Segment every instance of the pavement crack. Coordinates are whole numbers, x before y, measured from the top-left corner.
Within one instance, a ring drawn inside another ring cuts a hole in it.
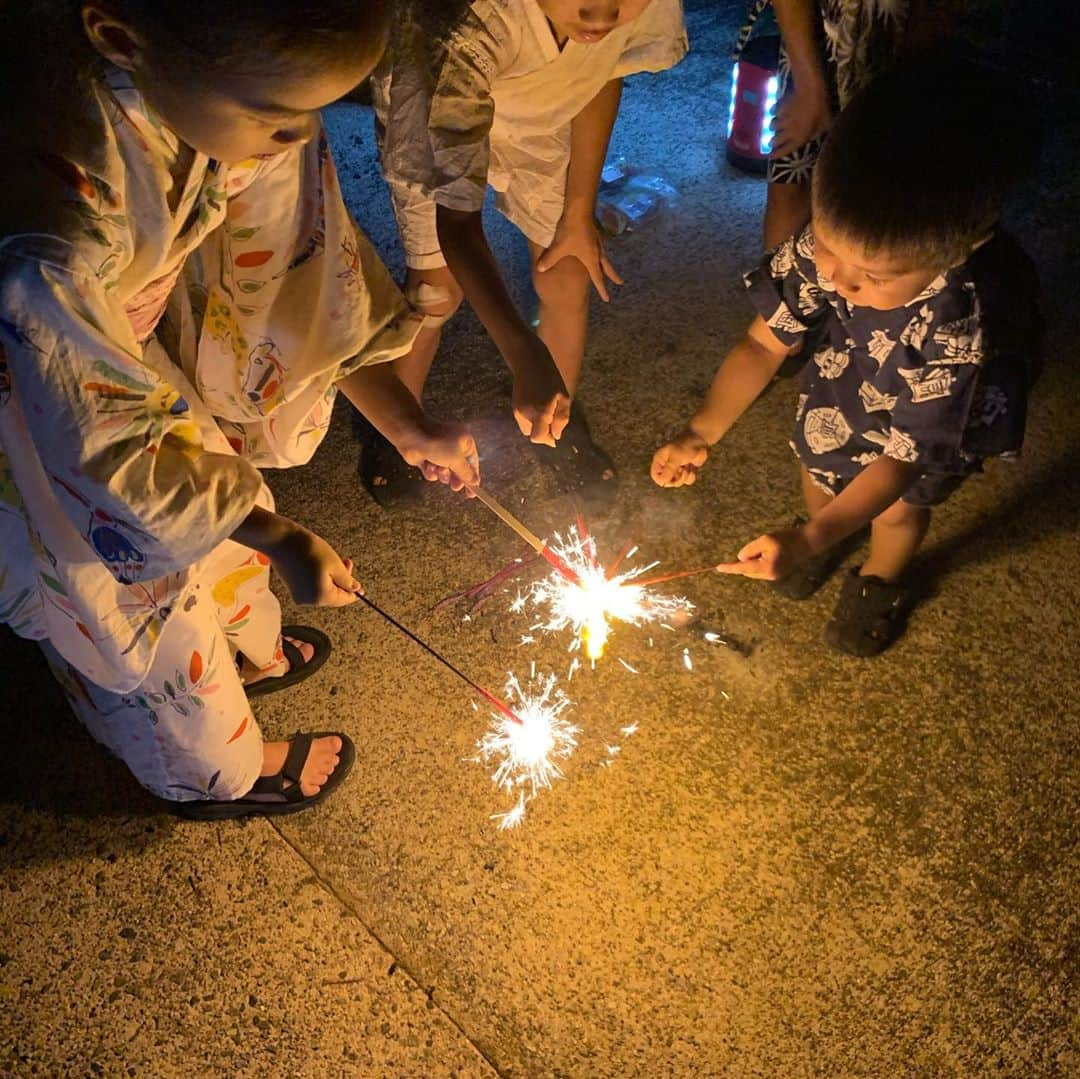
[[[410,968],[409,964],[394,952],[380,935],[366,920],[350,898],[339,890],[331,881],[324,877],[302,848],[291,840],[272,820],[265,818],[263,822],[275,832],[282,841],[311,871],[314,882],[328,893],[354,918],[358,921],[365,931],[392,959],[392,972],[404,974],[423,994],[432,1008],[437,1009],[487,1065],[498,1079],[505,1079],[506,1075],[489,1055],[469,1034],[454,1015],[435,999],[435,986],[425,984],[424,980]],[[322,981],[323,986],[355,984],[365,980],[357,978]]]

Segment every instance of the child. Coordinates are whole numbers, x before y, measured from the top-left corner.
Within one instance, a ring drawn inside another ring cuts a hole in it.
[[[870,555],[847,579],[825,637],[834,647],[859,657],[877,654],[898,637],[910,598],[902,574],[928,531],[930,507],[941,503],[990,456],[1017,452],[1021,445],[1029,379],[1038,351],[1038,327],[1030,264],[1012,242],[995,230],[1002,197],[1019,174],[1033,135],[1023,97],[968,62],[934,58],[883,77],[861,93],[835,123],[814,174],[812,224],[782,245],[745,279],[758,316],[722,365],[703,405],[682,434],[655,454],[651,475],[663,487],[692,483],[708,454],[764,387],[804,334],[815,333],[815,350],[803,373],[792,446],[799,460],[809,521],[753,540],[722,571],[778,581],[782,592],[797,599],[813,594],[837,563],[836,546],[870,524]]]
[[[586,337],[590,283],[607,302],[606,278],[621,282],[605,256],[593,215],[600,174],[626,74],[666,69],[680,60],[687,50],[680,0],[478,0],[439,19],[436,5],[415,0],[374,80],[381,159],[406,253],[409,299],[429,316],[413,351],[395,366],[418,400],[438,346],[441,326],[467,297],[514,375],[513,408],[522,434],[550,450],[538,450],[595,509],[614,495],[614,466],[606,453],[594,446],[578,413],[570,420],[570,403],[579,379]],[[497,207],[526,235],[540,308],[536,334],[515,308],[484,236],[480,213],[488,185],[495,189]],[[377,440],[365,446],[361,471],[372,494],[385,505],[408,493],[409,478]]]
[[[268,567],[277,568],[297,602],[339,606],[356,599],[352,566],[319,537],[277,513],[256,466],[284,467],[306,463],[324,436],[339,387],[432,479],[476,483],[475,447],[467,432],[428,420],[385,362],[408,352],[419,325],[343,206],[316,111],[365,77],[381,54],[388,27],[387,5],[340,0],[260,0],[225,7],[201,0],[51,0],[8,15],[0,60],[5,79],[6,193],[0,210],[0,618],[21,636],[39,641],[80,718],[149,790],[201,818],[295,811],[317,802],[342,781],[356,753],[346,735],[317,733],[264,744],[246,698],[300,681],[324,660],[329,642],[318,632],[294,626],[282,642],[279,607],[268,587]]]
[[[768,168],[768,185],[764,224],[765,247],[770,250],[804,225],[810,214],[810,176],[836,107],[844,108],[857,91],[888,69],[908,51],[928,44],[945,31],[955,0],[887,0],[754,0],[736,52],[740,52],[759,16],[771,2],[782,37],[780,64],[780,100],[775,122],[775,136]]]

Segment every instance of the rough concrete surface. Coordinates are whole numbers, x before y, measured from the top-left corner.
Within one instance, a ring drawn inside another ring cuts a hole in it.
[[[33,648],[8,641],[1,702],[9,738],[0,762],[0,1074],[44,1075],[664,1077],[1068,1076],[1080,1073],[1077,1018],[1077,614],[1080,609],[1078,372],[1065,261],[1076,249],[1076,99],[1058,91],[1047,167],[1013,217],[1046,282],[1049,366],[1036,391],[1022,463],[991,466],[939,511],[915,573],[927,592],[902,643],[872,662],[838,658],[821,639],[839,582],[805,604],[789,604],[758,583],[705,576],[684,583],[700,619],[682,631],[616,629],[606,659],[568,684],[581,742],[555,787],[535,800],[518,830],[500,833],[491,819],[507,802],[472,756],[486,720],[460,683],[365,608],[300,614],[333,635],[336,655],[316,678],[255,708],[267,734],[338,726],[357,740],[361,758],[348,786],[319,810],[280,822],[196,827],[165,816],[71,721]],[[596,304],[582,397],[597,439],[616,456],[623,482],[615,512],[594,524],[602,549],[613,552],[629,534],[671,569],[716,561],[799,508],[788,438],[795,387],[778,383],[717,450],[695,488],[663,493],[645,472],[653,448],[684,419],[748,317],[737,274],[755,259],[764,188],[722,164],[729,41],[739,5],[695,5],[689,14],[696,51],[676,73],[630,83],[614,147],[672,178],[682,194],[678,209],[609,249],[627,282],[609,308]],[[496,572],[522,548],[483,508],[432,487],[419,507],[388,517],[360,489],[345,408],[312,466],[272,478],[280,506],[356,558],[367,592],[483,683],[499,688],[508,670],[568,670],[565,637],[520,645],[530,623],[499,593],[466,621],[467,604],[431,611],[435,602]],[[474,420],[487,485],[540,531],[567,525],[572,513],[508,422],[508,377],[471,314],[452,323],[428,393],[432,412]],[[369,112],[350,105],[328,115],[345,189],[358,218],[396,269],[401,261],[373,156]],[[525,295],[525,253],[503,221],[491,221],[498,253]],[[710,628],[755,645],[749,658],[703,640]]]

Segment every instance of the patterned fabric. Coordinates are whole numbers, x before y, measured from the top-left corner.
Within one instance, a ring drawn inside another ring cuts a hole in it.
[[[148,675],[166,622],[199,586],[202,562],[233,532],[265,490],[256,466],[282,466],[306,462],[324,436],[337,380],[362,363],[386,361],[407,352],[420,325],[344,208],[325,141],[229,168],[183,146],[144,103],[126,74],[115,69],[79,105],[84,146],[18,165],[35,169],[36,205],[25,209],[25,231],[0,238],[0,618],[25,638],[48,640],[86,679],[111,692],[129,693]]]
[[[781,341],[793,347],[812,333],[813,353],[802,374],[792,447],[803,464],[825,488],[834,491],[882,454],[922,467],[924,474],[957,476],[979,471],[984,457],[1017,453],[1022,443],[1032,359],[1038,348],[1030,264],[1007,237],[995,237],[963,264],[938,277],[906,306],[887,311],[849,305],[818,271],[814,259],[814,236],[810,227],[781,245],[744,279],[754,307]],[[983,298],[992,295],[1028,310],[1028,329],[1014,336],[987,334],[995,316],[984,308]]]
[[[280,608],[270,588],[267,560],[248,549],[226,540],[208,558],[198,583],[164,628],[151,668],[142,683],[130,693],[112,693],[90,682],[47,641],[42,642],[43,651],[72,708],[94,738],[124,762],[141,784],[159,797],[174,801],[201,799],[227,800],[246,795],[258,777],[262,764],[262,736],[250,708],[236,664],[238,651],[268,675],[283,674],[289,667],[279,645]]]
[[[476,0],[445,44],[432,44],[415,25],[401,26],[394,49],[385,56],[373,80],[381,162],[392,196],[409,266],[420,268],[444,265],[434,225],[436,204],[460,211],[480,211],[489,185],[496,191],[498,208],[533,241],[545,247],[552,241],[563,207],[572,120],[608,81],[643,71],[661,71],[679,62],[688,50],[680,0],[653,0],[639,17],[593,45],[568,41],[560,50],[538,0]]]
[[[895,60],[907,20],[910,0],[817,0],[823,22],[825,71],[836,106],[843,109],[854,95]],[[768,180],[775,183],[808,183],[824,139],[813,139],[787,155],[769,160]],[[736,45],[735,60],[739,56],[751,36],[755,23],[772,0],[754,0]],[[780,99],[788,92],[791,86],[791,73],[787,52],[781,47],[778,77]]]

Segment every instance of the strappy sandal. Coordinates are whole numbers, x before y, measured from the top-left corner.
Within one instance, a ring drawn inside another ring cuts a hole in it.
[[[356,429],[361,442],[361,453],[358,469],[362,484],[378,505],[390,511],[420,504],[427,482],[419,469],[407,463],[393,445],[371,425],[365,421],[363,425],[357,424]]]
[[[178,816],[193,820],[216,821],[253,816],[279,816],[297,813],[321,803],[346,780],[356,760],[355,745],[348,736],[340,732],[297,733],[292,737],[285,762],[279,773],[259,778],[246,796],[228,801],[201,800],[169,803]],[[340,737],[339,763],[316,794],[306,797],[301,791],[301,777],[313,740],[331,736]]]
[[[313,627],[292,625],[281,627],[282,636],[281,647],[290,664],[289,671],[279,676],[264,677],[245,686],[245,693],[249,700],[277,692],[298,684],[315,674],[325,663],[331,652],[331,642],[323,632]],[[287,637],[309,644],[313,647],[313,654],[310,660],[305,660],[301,652]]]
[[[554,474],[563,492],[578,497],[588,517],[600,516],[610,509],[617,493],[618,481],[616,466],[611,457],[593,441],[587,422],[580,406],[575,404],[568,424],[554,448],[534,443],[533,449],[539,461]]]
[[[825,627],[825,640],[834,648],[849,655],[866,658],[879,654],[891,645],[903,632],[911,603],[911,591],[901,583],[886,581],[873,575],[859,576],[859,567],[854,567],[846,578],[832,619]]]
[[[810,598],[828,581],[843,562],[864,540],[869,530],[863,529],[818,555],[797,566],[791,573],[777,581],[770,582],[773,590],[788,599],[800,601]],[[791,527],[796,528],[804,524],[805,520],[796,516]]]

